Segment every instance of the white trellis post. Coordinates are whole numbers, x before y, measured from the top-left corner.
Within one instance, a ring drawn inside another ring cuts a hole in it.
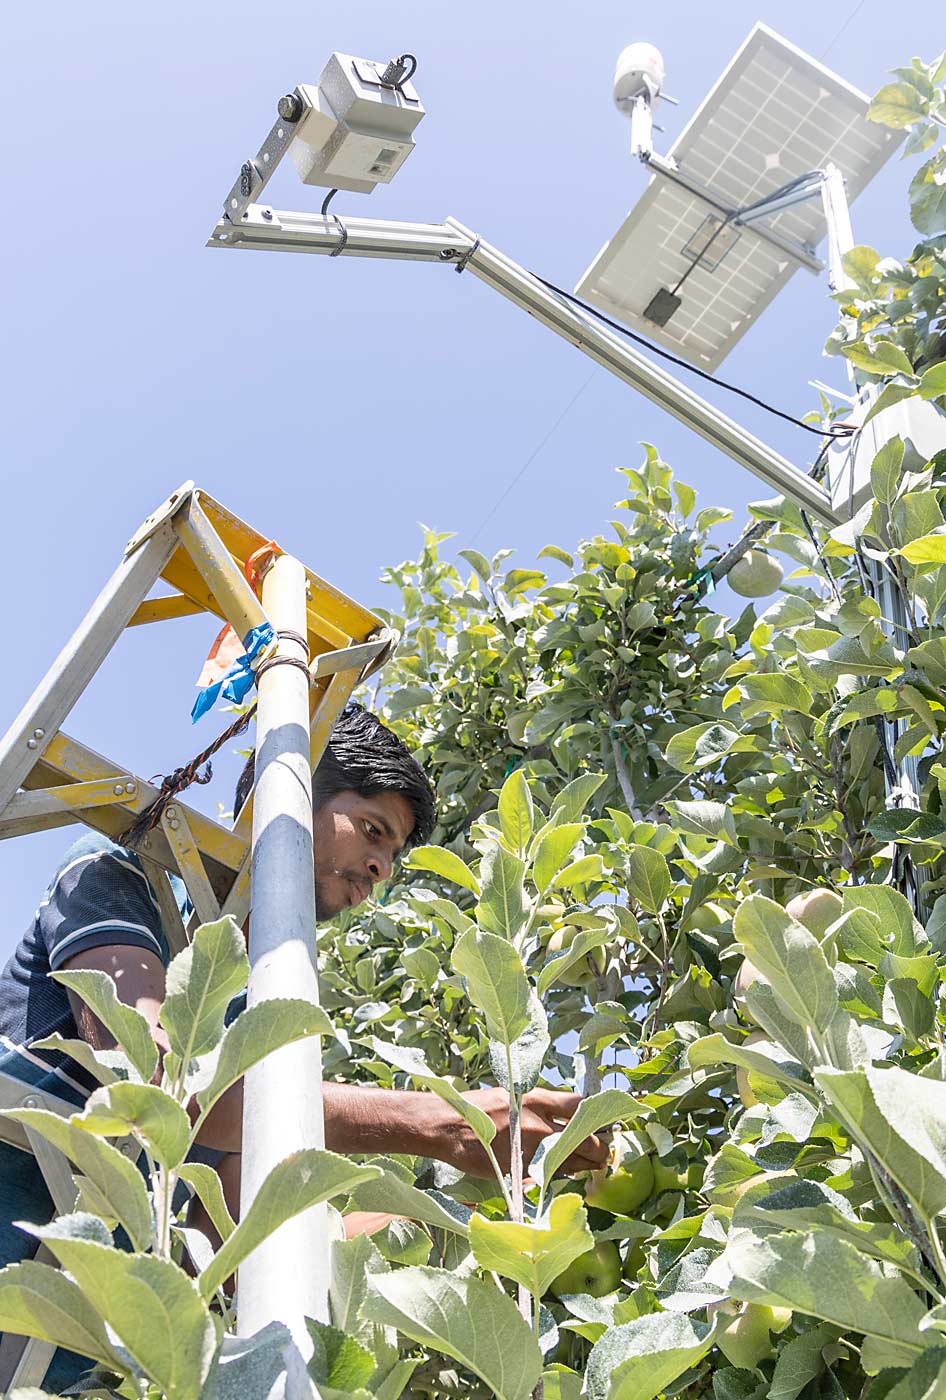
[[[267,667],[258,682],[256,783],[253,816],[248,1006],[279,997],[305,998],[317,1004],[319,995],[316,962],[308,678],[300,666],[284,664]],[[264,1179],[276,1164],[297,1149],[324,1147],[320,1041],[313,1037],[279,1049],[249,1071],[245,1077],[241,1209],[244,1218]],[[318,1205],[287,1222],[254,1251],[240,1267],[238,1283],[238,1332],[247,1337],[274,1319],[285,1323],[307,1355],[309,1348],[304,1317],[328,1321],[328,1235],[326,1206]],[[306,575],[299,561],[280,554],[264,576],[262,597],[265,613],[280,634],[277,654],[306,661]]]

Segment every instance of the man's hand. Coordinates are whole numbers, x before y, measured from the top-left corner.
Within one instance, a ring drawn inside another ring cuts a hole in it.
[[[540,1143],[552,1134],[560,1131],[574,1114],[583,1099],[577,1094],[537,1088],[524,1096],[521,1121],[523,1159],[526,1169]],[[467,1125],[452,1118],[451,1123],[443,1127],[436,1143],[437,1150],[430,1154],[474,1177],[491,1177],[492,1169],[485,1151]],[[505,1090],[493,1088],[468,1092],[463,1096],[489,1115],[498,1130],[492,1146],[503,1172],[510,1168],[509,1097]],[[564,1164],[565,1171],[582,1171],[602,1166],[607,1160],[608,1148],[596,1135],[584,1140]]]

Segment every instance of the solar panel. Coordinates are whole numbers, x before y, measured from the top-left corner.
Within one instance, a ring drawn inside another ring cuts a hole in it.
[[[849,201],[857,196],[896,148],[903,135],[865,120],[870,99],[762,23],[757,24],[668,154],[684,174],[708,188],[725,209],[742,209],[807,172],[833,162],[844,175]],[[585,300],[701,368],[713,371],[797,269],[797,259],[765,240],[752,226],[727,225],[717,233],[723,218],[706,200],[656,174],[640,200],[585,273],[575,291]],[[765,225],[799,244],[815,247],[827,230],[818,196],[764,218]],[[686,272],[676,308],[658,295],[662,288],[671,293]]]

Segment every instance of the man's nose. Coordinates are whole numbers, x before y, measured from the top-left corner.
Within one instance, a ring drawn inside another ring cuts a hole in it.
[[[378,882],[389,878],[393,868],[393,862],[390,856],[385,853],[372,852],[367,861],[367,867],[374,881]]]

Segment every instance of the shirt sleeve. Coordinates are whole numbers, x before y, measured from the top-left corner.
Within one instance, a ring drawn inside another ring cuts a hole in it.
[[[169,955],[158,906],[146,877],[137,862],[125,851],[117,849],[78,857],[60,872],[38,912],[39,928],[47,949],[51,971],[58,970],[64,962],[84,950],[100,946],[125,945],[142,948],[156,955],[167,967]]]

